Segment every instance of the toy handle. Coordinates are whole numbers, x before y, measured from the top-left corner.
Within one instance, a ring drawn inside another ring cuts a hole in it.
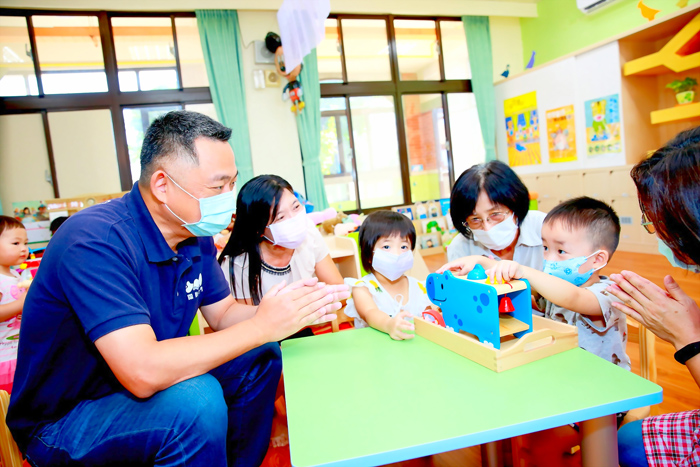
[[[556,344],[556,337],[552,335],[550,335],[525,343],[523,348],[523,352],[529,352],[549,346]]]

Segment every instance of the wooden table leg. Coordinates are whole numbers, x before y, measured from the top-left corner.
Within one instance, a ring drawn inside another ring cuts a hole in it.
[[[617,433],[616,414],[602,417],[584,421],[580,423],[582,439],[581,444],[582,467],[618,467]]]
[[[496,441],[488,443],[481,445],[481,449],[482,467],[503,467],[503,461],[501,441]]]

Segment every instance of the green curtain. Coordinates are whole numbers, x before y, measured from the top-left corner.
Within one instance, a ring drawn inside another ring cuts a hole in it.
[[[305,105],[304,109],[296,117],[298,134],[301,148],[304,171],[307,198],[314,204],[315,210],[319,211],[329,207],[326,194],[320,160],[321,136],[320,89],[320,84],[318,72],[316,48],[303,59],[303,66],[300,77]]]
[[[240,34],[237,10],[195,10],[212,100],[221,123],[233,129],[230,143],[233,149],[239,174],[237,186],[241,186],[253,177],[253,172],[248,121],[245,94],[242,40]]]
[[[495,106],[495,97],[493,83],[493,75],[492,52],[490,33],[489,18],[484,16],[463,16],[462,19],[466,35],[470,67],[472,75],[471,82],[475,98],[486,154],[486,161],[496,160],[495,143],[495,127],[496,123]]]

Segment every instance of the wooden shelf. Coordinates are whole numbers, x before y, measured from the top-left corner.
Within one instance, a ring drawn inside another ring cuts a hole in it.
[[[682,121],[696,119],[700,119],[700,103],[694,103],[690,104],[680,105],[670,108],[651,112],[651,124],[657,124]]]
[[[625,76],[638,75],[656,75],[668,73],[678,73],[700,67],[700,38],[698,34],[700,30],[700,13],[687,24],[663,47],[658,52],[635,59],[624,64],[623,72]]]

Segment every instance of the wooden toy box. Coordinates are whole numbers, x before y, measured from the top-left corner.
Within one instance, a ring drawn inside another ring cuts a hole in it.
[[[577,327],[533,315],[533,332],[526,334],[519,339],[515,338],[502,342],[500,350],[480,342],[475,338],[463,333],[457,333],[418,317],[414,319],[416,334],[496,372],[500,372],[578,347],[578,336]],[[511,334],[512,330],[507,329],[507,324],[502,321],[501,330],[501,336]]]

